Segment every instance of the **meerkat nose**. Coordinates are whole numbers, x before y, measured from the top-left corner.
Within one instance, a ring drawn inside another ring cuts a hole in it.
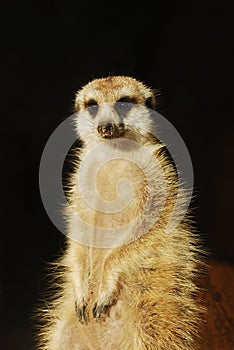
[[[102,124],[98,125],[97,130],[99,135],[104,138],[111,138],[120,137],[124,132],[124,124],[122,123],[104,123],[106,124]]]
[[[102,124],[97,127],[97,130],[100,136],[104,138],[112,138],[116,136],[114,135],[116,132],[116,127],[114,123],[105,123],[107,124]]]
[[[109,136],[109,137],[113,135],[114,129],[114,124],[110,123],[102,125],[99,125],[97,129],[99,134],[102,136]]]

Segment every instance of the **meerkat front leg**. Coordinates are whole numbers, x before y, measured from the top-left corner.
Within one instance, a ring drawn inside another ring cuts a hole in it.
[[[106,260],[104,265],[102,277],[98,293],[97,300],[93,308],[93,316],[97,321],[104,320],[107,315],[108,317],[111,307],[117,302],[120,291],[122,287],[121,279],[124,277],[125,272],[129,273],[133,272],[136,267],[143,264],[142,259],[139,255],[137,247],[139,243],[135,241],[130,244],[121,246],[117,248],[110,254]],[[126,263],[130,260],[123,258],[131,256],[130,264]],[[124,262],[123,264],[120,262]]]
[[[87,322],[87,310],[88,298],[88,277],[85,270],[79,267],[76,271],[73,271],[72,276],[73,283],[74,287],[75,301],[75,308],[78,318],[81,323]]]
[[[71,278],[73,286],[73,290],[75,303],[75,308],[78,318],[81,323],[84,323],[88,321],[88,317],[87,308],[89,296],[89,281],[90,271],[89,252],[89,248],[80,245],[73,242],[70,247],[70,253],[69,255],[72,260],[72,264],[69,266],[72,266],[71,274]]]
[[[94,317],[97,321],[104,320],[106,315],[108,315],[111,307],[116,303],[121,286],[119,282],[121,272],[122,272],[120,267],[115,259],[110,263],[108,258],[105,264],[102,279],[100,285],[96,303],[95,303],[92,311]]]

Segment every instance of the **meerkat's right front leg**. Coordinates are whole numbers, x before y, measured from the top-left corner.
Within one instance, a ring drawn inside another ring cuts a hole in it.
[[[81,323],[84,323],[88,321],[87,316],[88,292],[88,277],[85,270],[84,270],[77,266],[77,270],[72,272],[72,278],[74,287],[75,301],[75,310],[77,314],[78,318]]]
[[[73,243],[70,250],[72,251],[71,258],[73,259],[73,263],[69,266],[72,266],[71,275],[71,279],[73,284],[73,288],[75,303],[75,310],[77,314],[78,318],[81,323],[84,323],[88,321],[88,315],[87,308],[89,296],[89,283],[90,267],[89,258],[88,247],[80,246],[75,243]]]

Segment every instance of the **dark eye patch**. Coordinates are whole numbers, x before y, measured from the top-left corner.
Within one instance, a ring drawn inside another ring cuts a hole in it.
[[[96,100],[92,99],[89,100],[85,102],[85,107],[88,109],[90,114],[94,117],[96,116],[98,109],[98,104]]]
[[[117,113],[122,116],[125,117],[132,107],[132,104],[136,104],[137,102],[137,100],[135,98],[127,96],[124,96],[117,100],[118,101],[114,104],[114,108]]]

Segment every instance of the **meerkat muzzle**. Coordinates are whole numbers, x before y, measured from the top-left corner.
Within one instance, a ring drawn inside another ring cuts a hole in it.
[[[122,123],[117,123],[119,124],[113,123],[104,123],[106,124],[98,125],[97,130],[99,135],[104,138],[114,138],[122,136],[124,132],[124,124]]]

